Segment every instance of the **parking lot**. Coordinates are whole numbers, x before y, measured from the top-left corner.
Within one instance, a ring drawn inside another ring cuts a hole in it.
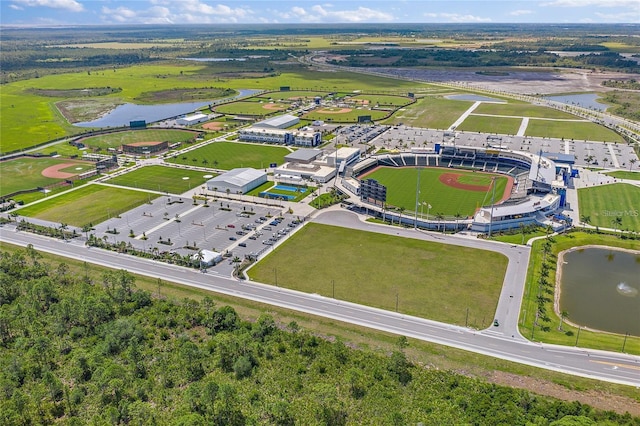
[[[110,243],[124,243],[148,252],[174,252],[183,255],[194,255],[200,248],[223,253],[229,252],[228,258],[238,256],[241,260],[247,255],[257,255],[271,248],[285,237],[301,223],[302,218],[287,213],[285,208],[275,206],[271,207],[247,202],[237,202],[226,200],[209,201],[206,205],[200,199],[195,206],[191,198],[162,196],[149,204],[145,204],[127,212],[116,218],[112,218],[96,226],[92,233]],[[215,268],[225,273],[230,272],[229,259]]]

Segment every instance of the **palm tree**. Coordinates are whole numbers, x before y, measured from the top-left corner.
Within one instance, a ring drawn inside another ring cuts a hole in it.
[[[630,172],[633,166],[637,161],[634,157],[633,159],[629,160],[630,165],[629,167]]]
[[[562,325],[563,327],[563,322],[566,317],[567,319],[569,315],[567,311],[565,310],[564,309],[561,313],[560,318],[560,323],[558,328],[559,332],[563,330]]]
[[[230,191],[230,190],[228,187],[226,190],[227,197],[229,197]]]
[[[444,218],[444,216],[442,212],[437,212],[439,213],[436,213],[435,217],[438,222],[438,232],[440,229],[440,224],[441,222]],[[443,227],[443,231],[444,233],[444,229]]]
[[[203,250],[198,250],[198,251],[194,256],[195,260],[199,261],[198,262],[199,268],[204,271],[206,271],[206,263],[205,265],[203,261],[204,259],[204,255],[202,251]]]
[[[453,216],[456,218],[456,233],[458,230],[458,224],[459,220],[462,216],[460,212],[455,212],[457,213]]]
[[[235,256],[232,261],[233,264],[234,262],[234,269],[235,269],[234,273],[237,277],[238,273],[239,265],[241,262],[240,258],[237,256]]]
[[[614,226],[614,233],[616,232],[618,228],[621,228],[622,223],[622,219],[620,216],[616,216],[612,221],[612,223]]]
[[[398,209],[400,216],[399,221],[399,225],[402,226],[402,215],[405,210],[405,207],[399,207]]]
[[[591,220],[590,216],[588,215],[581,215],[581,220],[586,226],[586,224],[590,224]]]

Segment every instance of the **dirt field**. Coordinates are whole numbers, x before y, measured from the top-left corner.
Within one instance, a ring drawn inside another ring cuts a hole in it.
[[[218,131],[222,130],[223,128],[223,123],[221,122],[210,122],[202,125],[203,128],[207,130]]]
[[[64,169],[78,165],[78,163],[63,163],[61,164],[54,165],[45,169],[41,172],[42,176],[49,178],[58,179],[65,179],[70,178],[77,175],[79,173],[70,173],[61,171],[61,169]]]

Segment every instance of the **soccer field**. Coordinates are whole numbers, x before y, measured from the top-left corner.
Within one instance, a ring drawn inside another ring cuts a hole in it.
[[[159,195],[144,192],[93,184],[78,189],[24,208],[17,211],[20,216],[35,217],[41,219],[80,227],[90,223],[94,225],[154,199]]]
[[[181,155],[175,158],[167,159],[167,161],[178,164],[193,165],[204,167],[209,167],[217,169],[228,170],[241,167],[250,167],[258,169],[263,169],[269,166],[270,163],[283,164],[285,156],[292,152],[286,148],[273,146],[233,142],[215,142]]]
[[[401,168],[381,167],[368,174],[359,176],[359,179],[371,178],[376,180],[387,187],[387,205],[406,209],[406,211],[415,211],[416,201],[416,189],[418,178],[420,172],[419,204],[424,201],[425,205],[418,208],[432,216],[440,213],[446,216],[453,216],[459,213],[464,217],[470,216],[480,207],[484,205],[490,205],[492,201],[493,189],[488,189],[495,176],[495,192],[496,202],[502,199],[507,188],[508,178],[503,175],[468,171],[455,169],[433,168],[424,168],[420,169],[409,167]],[[474,189],[461,189],[466,186]],[[426,204],[432,205],[428,210]]]
[[[191,189],[202,185],[209,179],[217,174],[199,171],[154,165],[141,168],[125,174],[116,177],[107,181],[111,184],[151,190],[171,193],[172,194],[181,194]],[[211,176],[206,178],[203,176]]]

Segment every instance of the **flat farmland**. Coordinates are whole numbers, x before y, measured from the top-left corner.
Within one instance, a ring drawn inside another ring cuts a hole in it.
[[[522,121],[522,119],[520,118],[485,116],[471,115],[466,118],[462,124],[458,126],[458,130],[475,132],[490,133],[513,135],[517,134]]]
[[[624,142],[621,136],[611,130],[591,122],[579,121],[560,121],[531,119],[525,132],[526,136],[530,136],[571,139],[580,140],[610,142]]]
[[[140,168],[128,173],[113,178],[106,181],[110,184],[149,190],[165,192],[173,194],[181,194],[193,188],[199,187],[216,174],[210,174],[200,171],[155,165]],[[207,179],[203,176],[212,176]]]
[[[235,142],[215,142],[189,152],[167,160],[166,161],[177,164],[194,165],[209,167],[216,169],[229,170],[241,167],[250,167],[258,169],[263,169],[271,163],[276,163],[280,165],[284,163],[284,156],[288,155],[292,151],[283,147]]]
[[[578,198],[580,215],[590,217],[590,224],[595,226],[640,232],[640,187],[629,184],[616,183],[618,184],[604,185],[588,188],[582,188],[578,190]],[[613,221],[618,217],[621,221],[620,226]]]
[[[198,133],[184,130],[160,129],[146,129],[144,130],[135,130],[119,132],[96,136],[86,138],[81,140],[85,145],[102,149],[113,148],[117,148],[124,144],[138,143],[143,142],[160,142],[167,141],[170,143],[191,141],[195,139]]]
[[[468,101],[459,101],[446,99],[440,96],[427,96],[417,100],[416,103],[404,107],[388,119],[383,122],[383,124],[394,124],[403,123],[409,126],[437,129],[446,129],[454,123],[473,103]]]
[[[46,169],[58,166],[71,175],[76,175],[94,168],[96,164],[89,162],[69,159],[45,157],[41,158],[22,157],[15,159],[2,162],[2,172],[0,176],[0,196],[12,193],[16,191],[28,189],[33,189],[57,183],[65,179],[58,177],[47,177],[42,174]]]
[[[154,199],[159,195],[144,192],[95,184],[91,184],[18,210],[17,213],[22,216],[33,217],[54,222],[67,224],[80,227],[90,223],[96,224]]]
[[[463,171],[465,170],[435,168],[422,168],[420,172],[420,189],[419,202],[425,202],[431,205],[431,209],[427,209],[426,205],[419,210],[429,211],[431,218],[438,213],[448,216],[453,216],[459,212],[463,217],[472,215],[479,206],[491,204],[492,191],[481,190],[481,187],[489,187],[492,178],[496,176],[496,201],[502,199],[505,194],[508,180],[505,176],[486,173]],[[410,167],[397,168],[389,167],[380,167],[369,173],[358,178],[362,179],[365,177],[375,179],[387,187],[387,202],[388,206],[404,207],[408,213],[415,211],[416,199],[416,188],[418,176],[418,169]],[[442,176],[456,175],[458,184],[475,185],[478,190],[470,190],[460,189],[444,183]]]
[[[276,285],[283,287],[389,310],[396,310],[396,299],[399,312],[454,324],[465,325],[466,309],[469,308],[469,325],[480,328],[488,327],[493,319],[506,268],[507,258],[497,253],[361,231],[311,223],[306,225],[247,272],[252,280]],[[336,256],[327,256],[326,253],[340,253]]]

